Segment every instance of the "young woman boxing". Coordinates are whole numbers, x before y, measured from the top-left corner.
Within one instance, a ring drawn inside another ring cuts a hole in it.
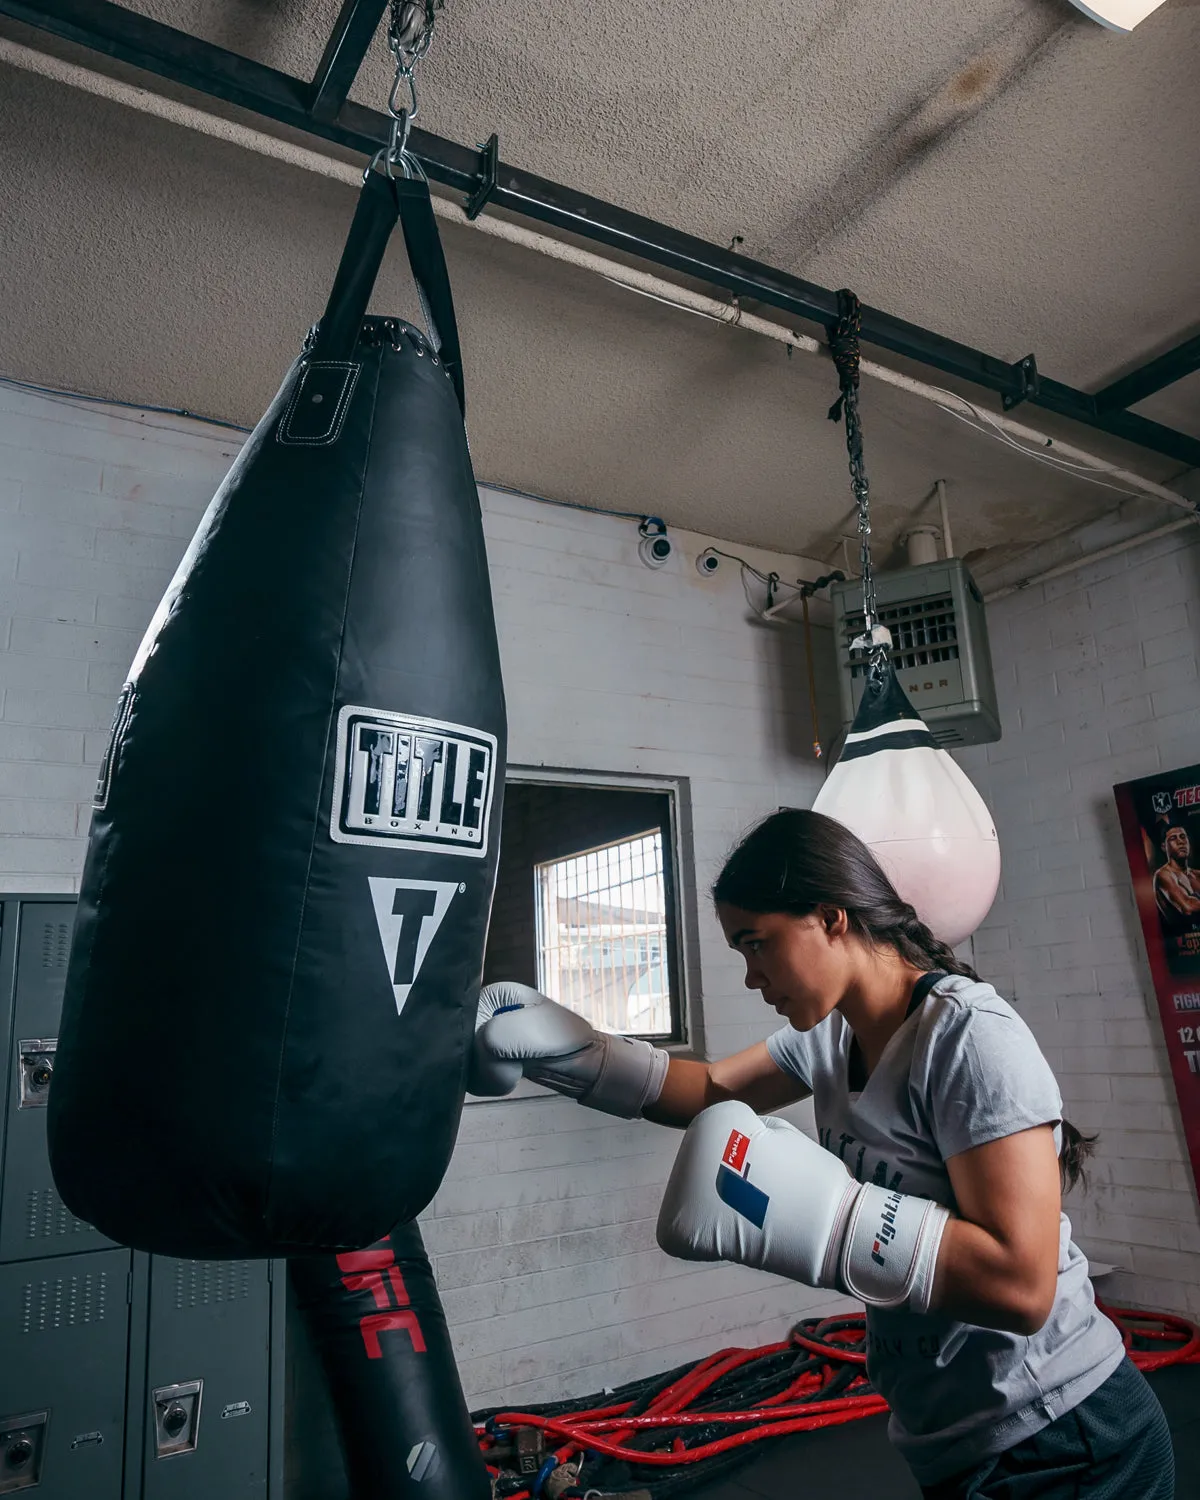
[[[1086,1266],[1061,1209],[1062,1185],[1076,1182],[1087,1147],[1063,1116],[1058,1086],[1030,1031],[1008,1004],[933,937],[895,890],[865,845],[840,824],[817,813],[786,810],[758,825],[730,857],[713,890],[717,914],[729,943],[746,960],[746,982],[786,1023],[765,1041],[715,1064],[674,1058],[645,1042],[597,1033],[582,1019],[522,985],[493,985],[482,995],[469,1088],[486,1096],[509,1092],[522,1075],[604,1112],[687,1128],[658,1216],[658,1243],[674,1257],[742,1262],[812,1286],[849,1292],[867,1305],[869,1377],[892,1406],[890,1436],[931,1500],[1134,1500],[1168,1500],[1175,1494],[1171,1441],[1159,1403],[1125,1354],[1118,1331],[1096,1307]],[[812,1095],[821,1145],[769,1112]]]

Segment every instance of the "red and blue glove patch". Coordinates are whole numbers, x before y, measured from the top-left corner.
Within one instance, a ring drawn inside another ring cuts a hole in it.
[[[749,1138],[741,1132],[735,1130],[730,1133],[717,1175],[716,1186],[718,1195],[724,1203],[762,1230],[770,1197],[748,1180],[749,1167],[748,1158]]]

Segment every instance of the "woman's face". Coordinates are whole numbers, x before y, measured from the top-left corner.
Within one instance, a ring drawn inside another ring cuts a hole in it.
[[[807,1031],[821,1022],[839,1003],[852,980],[854,957],[844,912],[827,907],[803,917],[782,913],[755,913],[719,902],[716,913],[730,945],[746,959],[746,988],[759,991],[765,1001],[799,1031]]]

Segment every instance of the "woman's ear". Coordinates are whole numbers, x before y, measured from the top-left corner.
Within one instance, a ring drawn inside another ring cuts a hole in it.
[[[849,931],[849,924],[847,914],[844,908],[824,904],[817,907],[816,913],[827,938],[836,938],[845,936]]]

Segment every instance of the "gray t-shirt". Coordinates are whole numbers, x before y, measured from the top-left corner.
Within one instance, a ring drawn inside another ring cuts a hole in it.
[[[784,1026],[766,1042],[773,1060],[812,1091],[820,1141],[859,1179],[956,1208],[945,1161],[963,1151],[1039,1125],[1053,1123],[1059,1144],[1062,1103],[1056,1081],[1027,1025],[990,985],[952,974],[937,981],[925,1001],[894,1034],[862,1092],[850,1093],[848,1067],[852,1032],[838,1010],[806,1034]],[[1012,1447],[1085,1399],[1120,1365],[1124,1348],[1115,1326],[1096,1308],[1086,1260],[1072,1241],[1068,1218],[1061,1216],[1057,1295],[1050,1318],[1038,1333],[1030,1338],[962,1323],[944,1315],[868,1309],[868,1374],[892,1408],[890,1438],[923,1484],[932,1484]]]

